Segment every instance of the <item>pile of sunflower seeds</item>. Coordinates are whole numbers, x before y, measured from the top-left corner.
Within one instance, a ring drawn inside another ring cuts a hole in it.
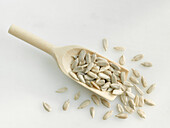
[[[150,94],[155,88],[155,84],[150,85],[149,88],[145,78],[140,74],[138,70],[131,68],[132,74],[129,78],[129,80],[125,80],[125,72],[123,72],[118,64],[114,64],[105,59],[101,57],[96,55],[96,53],[91,54],[86,51],[82,49],[77,56],[73,57],[73,60],[70,67],[71,67],[71,71],[69,73],[72,78],[83,83],[92,88],[94,88],[104,92],[105,91],[118,96],[119,97],[122,104],[117,104],[117,108],[118,114],[114,115],[120,119],[124,119],[128,118],[128,114],[133,114],[136,110],[138,114],[141,118],[146,118],[146,114],[145,113],[141,108],[145,105],[154,106],[155,102],[150,99],[143,98],[145,94]],[[93,94],[91,97],[92,101],[98,106],[99,106],[101,102],[105,107],[110,108],[111,106],[110,102],[103,98],[100,98]],[[78,106],[78,109],[82,109],[90,105],[91,101],[88,99],[84,101]],[[103,116],[103,120],[105,120],[112,116],[114,112],[113,110],[108,110]],[[132,58],[132,61],[138,61],[144,58],[143,54],[138,54]],[[66,111],[69,107],[70,102],[69,99],[63,103],[63,110]],[[126,56],[122,55],[119,60],[119,65],[124,65],[125,63],[125,57]],[[103,46],[105,51],[107,51],[108,47],[108,41],[105,39],[103,39]],[[95,107],[90,107],[90,114],[93,119],[95,116]],[[46,103],[42,102],[45,109],[49,112],[51,111],[51,106]],[[59,93],[62,93],[67,91],[67,87],[64,87],[59,89],[55,92]],[[151,67],[152,63],[148,62],[144,62],[140,64],[144,66],[145,67]],[[125,51],[125,48],[121,47],[114,47],[115,50],[120,51]],[[77,92],[74,97],[74,100],[78,100],[80,96],[80,92]],[[135,95],[132,91],[133,87],[136,90],[137,94]],[[142,86],[140,87],[139,85],[141,82]]]

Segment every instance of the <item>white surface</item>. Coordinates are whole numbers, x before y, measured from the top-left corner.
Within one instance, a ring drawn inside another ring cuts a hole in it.
[[[0,3],[0,66],[0,128],[57,128],[88,128],[96,127],[100,128],[107,127],[150,128],[169,127],[170,101],[170,96],[169,92],[170,88],[169,82],[170,62],[170,11],[170,0],[42,0],[31,0],[27,1],[21,0],[1,0]],[[113,109],[115,114],[117,114],[115,107],[118,100],[113,101],[110,109],[101,106],[97,107],[93,102],[90,106],[96,107],[96,116],[92,120],[89,113],[89,107],[82,110],[77,110],[77,106],[84,100],[90,98],[91,93],[71,80],[61,73],[54,60],[48,55],[43,52],[8,34],[7,31],[11,23],[18,25],[52,43],[58,46],[77,44],[93,50],[117,62],[122,53],[118,53],[111,48],[114,46],[123,46],[127,49],[125,53],[128,68],[133,67],[139,70],[145,77],[149,85],[156,82],[156,90],[150,95],[145,95],[157,103],[157,107],[151,107],[147,106],[143,108],[147,115],[145,120],[139,118],[136,113],[129,115],[128,120],[120,120],[114,117],[103,122],[102,117],[106,111]],[[154,64],[152,68],[144,68],[140,66],[140,62],[133,63],[129,60],[138,53],[143,53],[145,56],[142,61],[150,61]],[[108,52],[104,52],[101,42],[104,37],[108,39],[109,43],[109,48]],[[65,112],[62,111],[62,104],[69,98],[71,102],[69,110]],[[53,111],[49,113],[44,110],[42,106],[43,101],[48,102],[52,107]],[[69,91],[63,94],[56,94],[54,91],[63,86],[69,87]],[[81,91],[81,98],[77,101],[73,101],[73,96],[77,91]]]

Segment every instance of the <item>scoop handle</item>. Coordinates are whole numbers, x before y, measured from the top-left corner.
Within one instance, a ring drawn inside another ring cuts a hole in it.
[[[8,31],[8,33],[9,33],[16,37],[21,39],[22,40],[23,40],[32,45],[42,50],[51,55],[53,54],[53,50],[54,46],[46,41],[42,39],[27,31],[15,25],[11,25]]]

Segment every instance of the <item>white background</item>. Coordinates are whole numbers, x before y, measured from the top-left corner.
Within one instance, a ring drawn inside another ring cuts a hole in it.
[[[170,96],[169,92],[170,88],[169,78],[170,66],[170,0],[26,0],[0,0],[0,128],[71,128],[92,128],[96,127],[100,128],[107,127],[150,128],[169,127],[170,117]],[[45,53],[8,34],[8,29],[11,24],[15,24],[29,31],[58,46],[72,45],[74,44],[83,46],[99,53],[117,62],[119,57],[124,53],[126,58],[126,67],[130,69],[132,67],[138,69],[142,75],[146,78],[149,85],[156,82],[156,88],[153,93],[144,96],[155,101],[157,105],[154,107],[146,106],[143,108],[147,116],[145,120],[138,117],[136,112],[129,116],[128,120],[122,120],[112,117],[104,122],[102,119],[104,113],[109,110],[114,110],[114,115],[117,114],[116,105],[119,101],[117,98],[109,109],[101,105],[98,108],[94,103],[82,110],[77,110],[78,105],[85,99],[89,99],[92,93],[82,87],[64,75],[59,69],[54,59]],[[130,62],[131,58],[138,53],[143,53],[145,57],[141,62]],[[48,113],[43,109],[42,104],[43,100],[50,104],[52,108],[52,112]],[[109,44],[108,52],[104,52],[101,40],[107,37]],[[65,112],[62,109],[62,105],[68,98],[71,102],[69,110]],[[124,46],[127,50],[123,53],[114,51],[112,46]],[[144,68],[139,64],[144,61],[149,61],[153,63],[153,67],[149,68]],[[61,94],[56,94],[55,91],[59,88],[64,86],[68,87],[68,92]],[[94,119],[91,119],[89,112],[90,106],[94,106],[96,110],[96,115]],[[74,94],[81,90],[81,98],[77,101],[73,100]]]

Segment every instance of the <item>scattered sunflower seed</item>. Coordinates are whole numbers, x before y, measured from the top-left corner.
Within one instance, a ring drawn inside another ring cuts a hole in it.
[[[78,109],[82,109],[86,107],[90,104],[90,100],[86,100],[80,104],[78,108]]]
[[[134,112],[134,108],[133,110],[130,106],[126,106],[126,104],[124,107],[127,112],[131,114],[132,113]]]
[[[124,91],[120,90],[121,89],[117,90],[119,89],[114,89],[112,93],[112,94],[116,95],[120,95],[123,94]]]
[[[138,61],[142,59],[144,57],[143,54],[139,54],[135,56],[134,56],[132,60],[133,61]]]
[[[145,119],[146,117],[146,115],[144,111],[140,109],[138,109],[137,112],[140,117]]]
[[[132,68],[132,71],[135,77],[139,78],[140,77],[140,73],[136,70]]]
[[[123,95],[120,95],[121,102],[125,105],[127,105],[128,99],[126,95],[125,94],[121,94]]]
[[[155,104],[152,100],[148,99],[144,99],[145,104],[152,106],[155,106]]]
[[[134,86],[136,90],[140,95],[144,95],[144,93],[138,86],[134,85]]]
[[[155,88],[155,84],[153,84],[147,89],[146,93],[147,91],[147,94],[150,94]]]
[[[103,117],[103,120],[106,120],[113,115],[113,111],[111,110],[107,112],[106,112]]]
[[[124,109],[121,104],[117,104],[117,109],[119,113],[123,113],[124,111]]]
[[[105,107],[110,108],[111,106],[111,104],[106,100],[102,98],[100,98],[101,102]]]
[[[139,82],[135,77],[132,76],[128,79],[131,79],[129,80],[135,84],[139,84]]]
[[[78,100],[80,97],[80,91],[76,93],[74,97],[74,100]]]
[[[43,101],[43,106],[46,111],[50,112],[51,110],[51,109],[50,105],[44,102]]]
[[[139,102],[138,106],[141,107],[143,107],[144,103],[144,97],[143,96],[139,96]]]
[[[68,108],[70,104],[69,98],[66,102],[65,100],[65,103],[63,105],[63,109],[65,112]]]
[[[122,47],[118,46],[120,47],[114,47],[115,50],[120,51],[125,51],[125,49],[126,48]]]
[[[131,99],[130,98],[128,102],[130,107],[135,110],[135,104],[133,100]]]
[[[147,84],[145,79],[142,75],[141,80],[141,82],[144,88],[147,87]]]
[[[139,96],[137,94],[134,99],[135,106],[138,107],[139,105]]]
[[[94,118],[95,114],[95,110],[94,107],[91,107],[90,110],[91,117]]]
[[[97,105],[101,104],[100,103],[99,99],[96,95],[92,95],[91,98],[93,102]]]
[[[63,93],[67,91],[69,89],[66,87],[64,87],[59,89],[55,92],[58,93]]]
[[[128,118],[128,114],[124,113],[120,113],[114,116],[117,117],[121,119],[124,119]]]
[[[103,39],[103,46],[105,51],[107,51],[108,46],[108,42],[107,39]]]
[[[125,63],[125,59],[124,55],[122,55],[119,60],[119,64],[122,65],[126,64]]]
[[[131,92],[126,91],[126,93],[130,98],[134,99],[135,97],[135,95]]]
[[[152,63],[148,62],[144,62],[140,64],[143,65],[145,67],[152,67]]]
[[[128,87],[133,87],[133,84],[131,82],[127,81],[126,82],[125,80],[124,85]]]

